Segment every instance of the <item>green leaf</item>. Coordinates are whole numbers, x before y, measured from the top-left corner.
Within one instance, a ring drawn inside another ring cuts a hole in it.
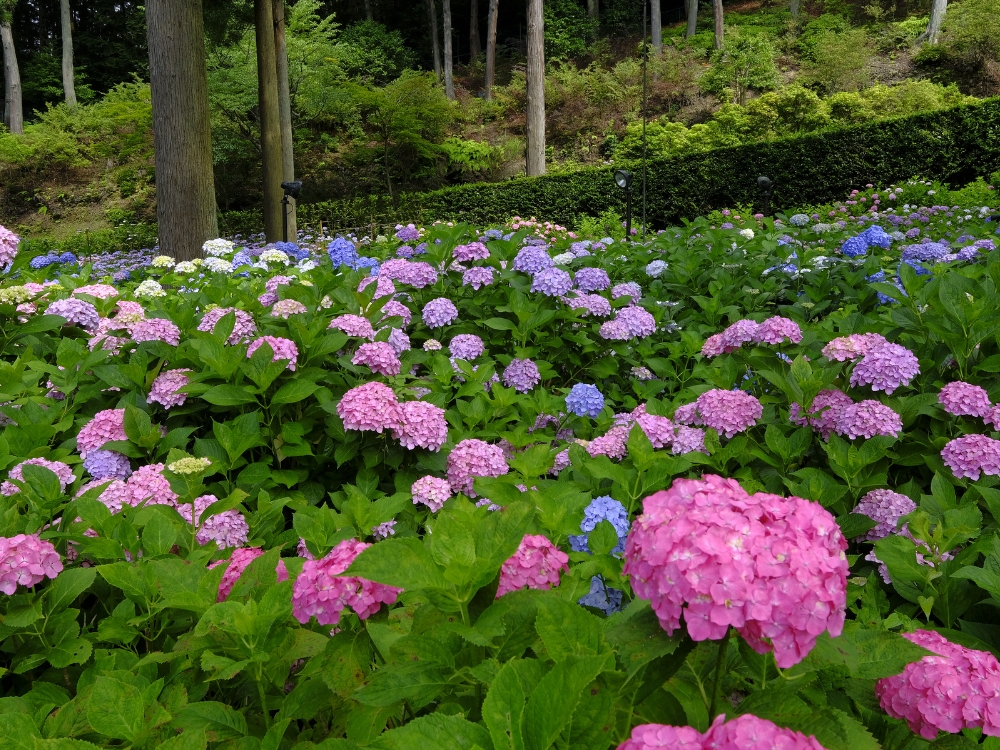
[[[184,731],[204,731],[209,742],[217,742],[227,739],[236,739],[248,734],[248,727],[242,714],[225,704],[211,701],[205,701],[188,704],[179,710],[173,723],[174,728]]]
[[[486,320],[482,321],[483,324],[495,330],[517,331],[517,328],[514,323],[506,319],[500,318],[491,318]]]
[[[207,747],[207,738],[204,730],[192,730],[185,731],[179,735],[157,744],[157,750],[205,750]]]
[[[255,396],[251,389],[247,387],[239,387],[231,385],[218,385],[211,388],[206,392],[202,394],[202,398],[211,404],[219,406],[236,406],[256,402]]]
[[[316,392],[320,388],[317,384],[311,381],[300,378],[286,383],[271,397],[271,404],[293,404],[304,400]]]
[[[137,737],[142,726],[145,707],[140,692],[133,686],[108,677],[100,676],[96,680],[88,703],[87,714],[88,720],[95,731],[110,738],[132,741]]]
[[[165,513],[157,512],[148,520],[143,530],[142,539],[143,550],[149,554],[155,556],[167,554],[177,541],[178,533],[176,526]]]
[[[354,561],[344,575],[355,576],[412,591],[424,589],[448,589],[450,585],[426,546],[419,540],[412,538],[394,538],[378,542],[364,550]]]
[[[65,668],[72,664],[83,664],[88,661],[93,649],[91,641],[85,638],[80,637],[61,642],[46,651],[46,657],[52,666],[58,669]]]
[[[463,717],[435,713],[411,721],[403,726],[386,732],[379,737],[370,747],[385,750],[472,750],[489,748],[491,746],[489,734],[486,729],[467,720]]]
[[[855,539],[865,534],[874,527],[878,525],[877,521],[863,514],[851,513],[837,519],[838,524],[844,537],[848,539]]]
[[[34,750],[35,744],[35,738],[41,738],[39,730],[29,715],[21,713],[0,713],[0,750]]]
[[[538,659],[512,659],[503,666],[493,681],[482,707],[483,719],[489,729],[495,750],[524,750],[522,719],[527,699],[544,674],[544,666]]]
[[[553,669],[540,680],[528,699],[523,719],[525,750],[548,750],[570,722],[577,706],[598,675],[614,664],[611,657],[591,656],[571,656],[555,665]]]
[[[412,704],[416,708],[422,707],[434,699],[448,684],[447,675],[439,665],[425,661],[418,661],[399,664],[388,664],[375,671],[369,682],[353,696],[362,704],[379,707],[385,707],[404,700]]]
[[[263,444],[260,435],[260,411],[256,411],[241,415],[235,419],[224,423],[213,422],[213,432],[217,440],[226,452],[231,463],[234,463],[251,448]]]
[[[71,568],[62,571],[49,588],[46,603],[46,613],[50,616],[68,607],[76,598],[90,587],[96,576],[96,570],[92,568]]]
[[[612,524],[606,520],[601,520],[589,534],[587,538],[587,544],[592,554],[599,557],[609,554],[617,545],[619,541],[617,532]]]
[[[604,622],[578,605],[567,602],[555,595],[538,596],[538,611],[535,627],[549,655],[554,661],[559,662],[573,655],[598,655],[609,650],[604,637]]]

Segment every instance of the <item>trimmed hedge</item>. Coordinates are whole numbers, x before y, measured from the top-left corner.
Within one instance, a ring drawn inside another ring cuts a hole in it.
[[[844,197],[849,190],[868,184],[885,185],[917,175],[959,184],[1000,169],[1000,97],[944,110],[826,132],[648,161],[647,210],[650,227],[657,228],[719,208],[758,202],[757,176],[761,174],[776,180],[773,209],[829,202]],[[380,196],[299,205],[299,223],[342,230],[407,222],[427,223],[436,220],[459,220],[481,225],[501,222],[513,216],[535,217],[572,226],[579,214],[597,215],[610,207],[624,213],[625,197],[611,179],[615,167],[633,170],[633,222],[641,218],[641,164],[620,162],[613,167],[589,168],[570,173],[533,178],[520,178],[501,183],[480,183],[400,196],[397,205]]]

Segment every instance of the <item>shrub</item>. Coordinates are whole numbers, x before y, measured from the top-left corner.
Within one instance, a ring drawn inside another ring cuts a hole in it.
[[[828,92],[851,91],[860,89],[865,86],[870,79],[868,68],[873,52],[870,38],[867,31],[859,28],[840,31],[828,30],[817,33],[812,39],[811,61],[805,66],[806,80]]]
[[[772,44],[765,36],[744,33],[730,34],[723,48],[713,53],[711,60],[712,66],[699,81],[703,90],[714,93],[724,98],[733,100],[740,105],[745,104],[749,90],[765,91],[775,87],[780,79],[774,60],[776,52]]]

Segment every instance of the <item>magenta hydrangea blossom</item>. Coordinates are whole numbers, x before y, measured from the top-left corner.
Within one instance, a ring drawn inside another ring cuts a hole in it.
[[[473,267],[464,271],[462,285],[465,286],[470,286],[476,291],[483,287],[492,285],[494,282],[494,270],[490,267]]]
[[[225,601],[228,597],[239,578],[252,561],[264,554],[263,550],[257,546],[253,548],[238,548],[233,551],[229,559],[216,561],[207,567],[211,569],[228,562],[229,564],[220,582],[217,598],[217,602]],[[287,569],[283,561],[279,559],[276,569],[277,582],[287,581],[289,577]]]
[[[901,674],[879,680],[875,686],[875,693],[883,710],[894,718],[905,720],[913,732],[928,740],[934,740],[939,731],[955,733],[968,728],[980,728],[986,736],[1000,736],[1000,664],[991,653],[971,649],[950,642],[936,631],[918,630],[912,633],[902,633],[903,637],[933,653],[907,665]]]
[[[447,478],[453,490],[464,493],[470,497],[479,497],[474,491],[474,478],[479,477],[495,478],[507,474],[509,469],[501,448],[477,439],[466,439],[459,442],[451,451],[447,460]]]
[[[682,613],[690,636],[696,641],[723,639],[731,626],[736,628],[754,650],[761,654],[773,650],[777,666],[787,669],[805,658],[823,631],[839,636],[845,619],[848,564],[845,553],[847,545],[832,515],[818,504],[797,497],[785,498],[765,493],[747,494],[736,481],[708,474],[700,480],[678,479],[670,489],[645,498],[643,514],[635,521],[626,544],[624,573],[630,576],[635,595],[650,600],[664,630],[670,635],[680,626]]]
[[[234,308],[213,308],[205,313],[196,330],[204,332],[214,332],[215,328],[220,320],[231,312],[235,317],[234,329],[226,341],[230,345],[236,345],[249,339],[258,330],[250,313]]]
[[[136,470],[129,478],[125,484],[126,494],[124,501],[127,505],[136,506],[144,503],[148,505],[175,505],[177,496],[171,488],[169,482],[163,475],[164,464],[159,463],[143,466]]]
[[[47,578],[54,580],[63,569],[63,565],[59,555],[50,541],[42,540],[36,535],[20,534],[13,537],[0,537],[0,591],[9,596],[13,595],[19,585],[29,589]]]
[[[992,407],[988,394],[982,387],[959,381],[954,381],[945,385],[939,393],[939,402],[944,408],[946,412],[956,416],[965,416],[986,417],[990,414]]]
[[[865,334],[852,334],[846,337],[835,338],[824,347],[822,354],[829,359],[838,361],[853,360],[863,356],[873,349],[888,343],[884,337],[876,333],[869,333]]]
[[[438,452],[448,439],[448,427],[445,417],[445,410],[428,402],[420,401],[409,401],[401,404],[402,417],[399,426],[393,429],[393,436],[405,447],[411,450],[418,447]]]
[[[425,324],[431,328],[435,328],[445,326],[455,322],[458,318],[458,311],[454,303],[449,299],[443,297],[432,300],[425,305],[421,314]]]
[[[898,522],[901,517],[917,509],[916,503],[905,495],[886,489],[877,489],[869,492],[860,500],[853,512],[864,515],[878,522],[878,525],[868,531],[859,541],[875,541],[899,532]]]
[[[723,333],[711,335],[704,343],[700,352],[703,356],[714,357],[726,353]]]
[[[834,432],[852,439],[860,437],[868,439],[877,435],[898,437],[903,428],[901,416],[889,407],[875,400],[866,400],[845,406],[837,414],[834,426]]]
[[[188,395],[179,391],[190,383],[190,377],[186,374],[192,371],[188,369],[178,369],[163,372],[154,380],[147,400],[151,403],[158,403],[168,410],[173,407],[184,405]]]
[[[77,434],[77,448],[84,459],[89,451],[100,449],[107,441],[123,441],[128,439],[123,427],[125,409],[111,409],[98,412]]]
[[[919,365],[916,356],[906,348],[896,344],[887,343],[869,350],[855,366],[850,378],[850,386],[868,385],[875,391],[882,391],[891,395],[898,387],[908,385],[919,372]]]
[[[392,345],[386,342],[370,342],[361,344],[351,360],[354,365],[364,365],[369,367],[373,372],[384,375],[393,376],[400,374],[402,365]]]
[[[523,538],[515,554],[502,564],[496,599],[508,593],[526,588],[543,590],[560,584],[560,572],[569,572],[568,555],[560,550],[545,536],[528,534]]]
[[[952,440],[945,445],[941,452],[941,456],[946,466],[952,471],[956,478],[967,478],[978,481],[982,472],[988,475],[1000,475],[1000,442],[984,435],[973,434],[960,437]]]
[[[55,301],[48,306],[46,314],[62,316],[68,324],[75,324],[86,330],[96,330],[99,324],[100,316],[96,308],[88,302],[75,298],[67,298]]]
[[[760,401],[752,395],[740,390],[713,389],[700,395],[695,403],[700,420],[699,424],[715,429],[719,434],[729,438],[754,426],[763,415],[763,407]]]
[[[818,393],[813,402],[807,415],[802,415],[800,406],[797,402],[790,405],[789,418],[792,423],[804,426],[809,425],[825,439],[833,432],[844,408],[854,403],[850,396],[836,389],[826,389]]]
[[[989,425],[993,425],[994,429],[1000,430],[1000,404],[991,409],[989,413],[984,418],[984,422]]]
[[[428,506],[431,512],[437,512],[452,495],[452,488],[448,481],[428,475],[416,480],[411,487],[411,491],[414,504],[422,504]]]
[[[791,729],[780,727],[767,720],[751,714],[743,714],[727,722],[724,714],[719,714],[704,735],[690,726],[676,727],[668,725],[648,724],[635,727],[629,740],[619,745],[617,750],[825,750],[816,738]]]
[[[520,393],[528,392],[540,383],[541,377],[537,366],[532,360],[514,358],[503,371],[503,382],[506,387],[512,387]]]
[[[75,478],[71,467],[61,461],[52,461],[42,458],[31,458],[17,464],[9,471],[8,478],[23,482],[23,467],[27,465],[38,466],[49,470],[56,474],[59,482],[61,492],[65,492],[67,486],[73,482]],[[21,490],[10,481],[4,481],[0,486],[0,494],[7,496],[17,494]]]
[[[757,327],[755,339],[756,343],[775,345],[780,344],[786,341],[798,345],[802,340],[802,333],[798,324],[790,319],[779,316],[774,316],[763,321]]]
[[[454,260],[460,262],[469,262],[477,260],[487,260],[490,256],[490,251],[482,242],[472,242],[466,245],[459,245],[454,248],[453,253]]]
[[[645,404],[641,404],[631,413],[635,420],[654,447],[658,449],[671,447],[674,441],[674,433],[675,427],[672,421],[665,417],[653,415],[647,413]]]
[[[381,433],[385,430],[398,429],[402,421],[402,411],[395,393],[387,386],[378,382],[370,382],[351,389],[346,392],[337,406],[337,412],[343,421],[346,429],[363,431],[367,430]]]
[[[744,343],[752,343],[758,340],[758,336],[759,324],[756,322],[748,319],[744,319],[735,322],[722,332],[721,337],[722,346],[727,353],[741,348]]]
[[[287,361],[287,369],[291,371],[295,371],[298,352],[296,344],[289,339],[280,337],[268,336],[263,336],[256,339],[249,344],[247,354],[247,358],[251,358],[254,352],[261,347],[265,343],[269,345],[273,353],[272,362]]]
[[[620,425],[611,428],[602,436],[596,438],[586,445],[586,449],[591,457],[603,455],[617,461],[623,459],[627,454],[627,444],[630,428],[624,425]]]
[[[328,327],[330,329],[334,329],[341,330],[349,336],[362,338],[370,340],[374,339],[375,335],[374,329],[370,321],[363,317],[351,314],[345,314],[337,317],[332,320]]]
[[[295,581],[292,596],[293,614],[300,623],[307,624],[314,616],[320,625],[336,625],[340,622],[342,611],[349,605],[362,621],[376,613],[383,603],[391,606],[403,590],[361,578],[341,575],[361,552],[372,545],[352,539],[341,541],[327,556],[319,560],[309,560],[304,563],[301,573]]]

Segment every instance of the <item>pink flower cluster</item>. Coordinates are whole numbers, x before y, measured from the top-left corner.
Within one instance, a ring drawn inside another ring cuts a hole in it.
[[[477,439],[465,439],[458,443],[450,453],[447,460],[447,477],[452,489],[474,498],[478,496],[473,489],[475,477],[486,477],[493,478],[508,474],[509,468],[501,448]]]
[[[374,339],[375,333],[374,329],[370,321],[363,317],[357,315],[345,314],[334,318],[330,323],[328,328],[341,330],[349,336],[362,338],[370,340]]]
[[[860,500],[853,512],[859,514],[865,515],[879,523],[869,531],[858,541],[875,541],[900,532],[897,528],[899,519],[915,510],[917,506],[915,502],[905,495],[886,489],[877,489],[869,492]]]
[[[992,405],[986,390],[981,387],[960,381],[954,381],[945,385],[939,393],[939,402],[949,414],[957,416],[964,416],[987,417],[991,413]]]
[[[232,509],[216,514],[208,518],[197,532],[196,541],[202,545],[215,541],[219,549],[235,547],[241,547],[247,543],[249,535],[249,527],[242,513],[235,509]],[[217,497],[213,495],[205,495],[195,499],[194,505],[180,503],[176,506],[181,517],[188,521],[192,521],[192,509],[194,525],[200,524],[202,515],[209,506],[218,501]]]
[[[123,426],[125,410],[121,409],[99,411],[77,434],[77,448],[83,458],[91,451],[99,449],[108,441],[123,441],[128,439]]]
[[[853,400],[848,395],[837,389],[827,389],[819,392],[813,401],[808,414],[803,415],[799,403],[792,403],[789,412],[790,422],[803,426],[809,425],[825,439],[827,440],[836,427],[838,416],[845,407],[853,404]]]
[[[403,325],[408,326],[412,319],[412,313],[407,306],[396,300],[389,300],[382,309],[382,321],[394,317],[401,317],[403,320]]]
[[[219,321],[229,313],[233,313],[235,317],[235,322],[233,330],[227,340],[228,345],[236,345],[248,339],[258,330],[251,315],[245,311],[234,308],[213,308],[205,313],[197,329],[203,332],[213,332]]]
[[[404,259],[391,259],[383,263],[379,272],[379,277],[397,281],[420,289],[434,284],[438,278],[438,273],[431,265],[425,262],[411,262]]]
[[[130,337],[137,343],[149,341],[160,341],[175,346],[179,345],[180,335],[180,329],[172,321],[161,318],[148,318],[129,324],[128,329]]]
[[[451,496],[452,492],[451,486],[447,480],[441,479],[429,475],[416,480],[411,488],[414,504],[424,504],[433,512],[437,512]]]
[[[815,502],[763,493],[748,495],[735,480],[708,475],[699,480],[678,479],[670,489],[645,498],[644,513],[634,523],[625,547],[625,570],[637,595],[650,600],[663,628],[671,635],[680,625],[682,612],[690,635],[696,641],[724,638],[730,626],[735,627],[754,650],[761,654],[773,650],[777,665],[783,669],[798,663],[809,653],[822,631],[839,636],[845,617],[847,572],[846,543],[832,515]]]
[[[511,592],[526,588],[537,589],[547,589],[551,586],[558,586],[560,581],[560,572],[568,572],[568,555],[557,548],[544,535],[524,535],[516,553],[502,564],[496,599]]]
[[[705,342],[702,349],[702,355],[713,357],[738,350],[746,343],[768,344],[775,345],[788,341],[796,344],[802,341],[802,333],[798,324],[791,320],[780,316],[774,316],[760,323],[747,319],[735,322],[722,332],[709,337]]]
[[[866,400],[856,403],[846,394],[833,388],[820,392],[814,399],[808,414],[802,415],[800,404],[794,403],[790,406],[789,417],[791,422],[801,425],[809,425],[827,440],[832,432],[853,439],[860,437],[867,439],[877,435],[898,437],[903,428],[901,416],[877,400]]]
[[[221,602],[227,599],[238,579],[253,560],[265,553],[261,548],[243,548],[235,549],[228,560],[219,560],[207,566],[211,569],[228,562],[229,564],[220,582],[217,601]],[[288,571],[283,561],[279,559],[276,569],[278,583],[288,580]]]
[[[119,512],[124,505],[137,506],[143,503],[150,505],[161,504],[175,506],[177,497],[170,487],[168,480],[162,474],[165,465],[161,463],[144,466],[135,471],[126,481],[118,480],[112,481],[97,499],[106,505],[113,514]],[[97,481],[81,489],[81,493],[93,485],[102,483]]]
[[[956,478],[969,478],[975,481],[979,479],[982,472],[988,475],[1000,475],[1000,442],[985,435],[971,434],[954,439],[947,443],[941,451],[943,462],[952,471]]]
[[[851,386],[869,385],[874,391],[883,391],[889,395],[901,386],[908,385],[919,372],[919,365],[916,356],[909,350],[897,344],[887,343],[869,350],[854,367],[850,377]]]
[[[147,400],[151,403],[158,403],[168,410],[173,407],[184,405],[188,395],[179,391],[188,385],[190,380],[188,374],[191,369],[178,369],[163,372],[154,380]]]
[[[878,333],[867,333],[865,334],[852,334],[846,337],[835,338],[824,347],[822,354],[829,359],[839,361],[852,360],[862,357],[874,349],[889,342]]]
[[[21,534],[10,538],[0,537],[0,591],[9,596],[14,594],[18,586],[32,587],[46,578],[55,579],[63,569],[62,561],[51,542],[42,540],[36,535],[27,535]]]
[[[287,369],[291,371],[295,371],[298,352],[296,344],[292,341],[286,338],[270,336],[263,336],[256,339],[248,345],[247,358],[252,357],[253,353],[265,343],[269,345],[273,353],[272,362],[287,361]]]
[[[295,581],[292,596],[293,614],[300,623],[307,623],[315,616],[319,625],[338,625],[345,606],[350,606],[361,620],[366,619],[379,610],[382,603],[392,605],[403,590],[357,577],[341,575],[361,552],[371,545],[352,539],[341,541],[324,559],[305,561],[301,573]]]
[[[94,284],[78,287],[72,291],[72,296],[83,295],[88,295],[103,300],[118,296],[119,292],[115,287],[105,284]]]
[[[22,468],[27,465],[33,465],[45,468],[55,473],[59,481],[60,491],[65,492],[67,486],[73,482],[75,477],[71,468],[62,461],[52,461],[42,458],[30,458],[16,465],[9,471],[9,479],[23,481]],[[10,481],[4,481],[0,486],[0,494],[7,496],[17,494],[21,490]]]
[[[726,723],[724,715],[719,715],[706,733],[702,734],[692,727],[675,727],[667,725],[648,724],[635,727],[629,740],[619,745],[617,750],[824,750],[816,738],[790,729],[779,727],[766,719],[762,719],[751,714],[743,714]]]
[[[675,420],[681,423],[701,425],[715,429],[719,434],[729,438],[754,426],[763,414],[763,406],[757,398],[743,391],[737,390],[712,389],[700,395],[695,402],[678,408],[675,413]]]
[[[392,389],[381,383],[373,381],[351,389],[346,392],[337,406],[337,412],[343,421],[346,429],[363,431],[367,430],[381,433],[385,430],[398,428],[402,420],[402,412],[397,398]]]
[[[390,376],[400,375],[402,365],[391,345],[385,342],[369,342],[360,345],[352,359],[352,363],[356,365],[367,365],[374,373]]]
[[[918,630],[912,633],[904,633],[903,637],[934,653],[908,665],[901,674],[879,680],[876,684],[875,692],[881,706],[891,717],[905,720],[913,732],[928,740],[934,740],[939,730],[955,734],[966,728],[981,728],[985,736],[1000,736],[1000,664],[992,654],[967,648],[950,642],[937,632]]]
[[[481,242],[473,242],[466,245],[459,245],[454,248],[453,253],[454,260],[460,262],[468,262],[476,260],[486,260],[490,257],[490,253],[487,247]]]
[[[393,436],[406,448],[411,450],[418,447],[435,451],[439,451],[448,438],[448,427],[445,417],[445,410],[439,407],[424,401],[411,401],[400,404],[401,418],[398,426],[393,428]]]

